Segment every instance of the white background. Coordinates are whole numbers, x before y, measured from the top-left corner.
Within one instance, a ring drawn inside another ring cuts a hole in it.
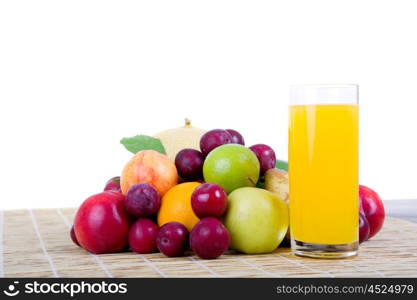
[[[376,190],[385,199],[417,198],[416,176],[417,162],[417,53],[416,34],[417,22],[415,0],[366,1],[362,0],[214,1],[57,1],[15,1],[0,1],[0,127],[1,133],[0,156],[1,208],[77,206],[89,195],[100,191],[108,178],[118,174],[131,155],[118,143],[121,137],[142,133],[151,135],[161,130],[182,125],[184,117],[191,118],[195,126],[206,128],[234,128],[242,132],[249,144],[261,142],[272,145],[280,158],[287,158],[287,119],[288,85],[304,83],[358,83],[361,89],[360,102],[360,181]]]

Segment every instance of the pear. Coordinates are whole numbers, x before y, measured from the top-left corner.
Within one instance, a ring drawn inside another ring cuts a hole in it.
[[[289,198],[289,187],[288,174],[286,171],[275,168],[266,171],[265,176],[265,189],[276,194],[282,199],[286,201],[288,204]]]
[[[289,205],[289,183],[288,174],[286,171],[275,168],[266,171],[265,176],[265,189],[275,194],[280,198],[284,200]],[[289,227],[284,240],[289,246],[291,239]]]
[[[185,125],[182,127],[171,129],[166,130],[158,133],[153,136],[159,139],[162,143],[167,155],[172,161],[175,161],[176,154],[183,149],[188,148],[198,150],[200,150],[200,140],[202,135],[208,131],[203,129],[192,127],[191,125],[191,121],[185,118]]]

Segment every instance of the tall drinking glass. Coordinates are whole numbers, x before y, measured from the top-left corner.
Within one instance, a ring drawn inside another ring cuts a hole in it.
[[[291,87],[289,114],[289,173],[290,195],[290,227],[292,239],[292,250],[296,255],[321,258],[339,258],[357,255],[358,245],[359,201],[358,196],[358,85],[305,85]]]

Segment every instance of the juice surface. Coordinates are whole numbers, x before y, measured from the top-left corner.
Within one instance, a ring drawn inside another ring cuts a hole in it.
[[[358,197],[358,105],[322,105],[296,105],[290,106],[289,133],[289,169],[290,191],[290,225],[292,237],[301,242],[320,244],[346,244],[358,241],[359,202]]]

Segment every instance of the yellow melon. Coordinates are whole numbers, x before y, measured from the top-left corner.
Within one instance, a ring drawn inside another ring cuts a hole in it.
[[[201,136],[208,131],[203,129],[197,128],[191,126],[191,121],[187,119],[185,121],[185,126],[177,128],[165,130],[154,135],[154,137],[160,139],[165,149],[167,155],[173,162],[177,153],[183,149],[188,148],[200,150],[199,144]]]

